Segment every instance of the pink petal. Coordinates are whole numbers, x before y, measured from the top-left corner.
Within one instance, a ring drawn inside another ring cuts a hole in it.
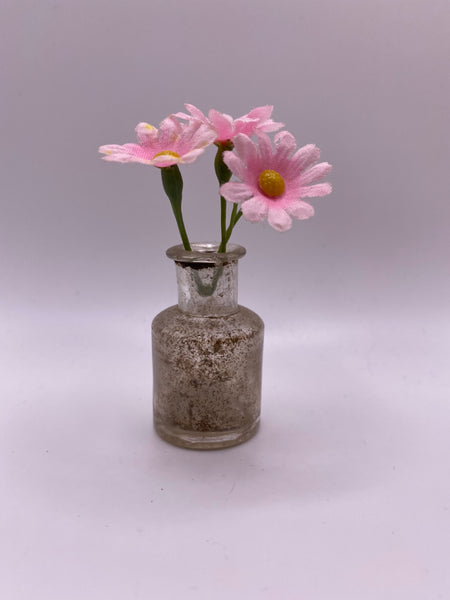
[[[136,133],[140,143],[153,142],[151,141],[157,140],[158,136],[158,130],[147,123],[141,121],[135,128]]]
[[[292,224],[292,220],[285,210],[277,208],[269,208],[268,215],[268,221],[271,226],[278,231],[282,232],[287,230],[291,228]]]
[[[276,148],[276,165],[278,165],[286,162],[295,150],[296,148],[296,141],[294,137],[291,133],[287,131],[283,131],[274,136],[274,140]]]
[[[253,128],[251,133],[266,132],[270,132],[277,131],[285,125],[283,123],[275,122],[270,118],[273,110],[273,106],[269,105],[258,107],[249,112],[244,118],[257,119],[257,124]]]
[[[186,113],[180,112],[178,112],[173,114],[174,117],[185,120],[190,121],[193,119],[192,115],[190,115]]]
[[[328,183],[323,183],[314,185],[300,188],[300,197],[318,197],[327,195],[332,192],[332,186]]]
[[[318,147],[313,144],[308,144],[299,149],[292,157],[292,172],[293,176],[298,175],[304,170],[314,163],[319,159],[320,155],[320,151]]]
[[[233,126],[233,139],[237,134],[242,133],[250,137],[255,133],[255,129],[258,125],[258,120],[254,119],[249,119],[245,117],[240,118],[235,120]]]
[[[205,126],[202,123],[196,120],[191,120],[188,124],[184,124],[181,129],[179,133],[170,145],[170,148],[180,154],[183,154],[189,151],[194,147],[202,144],[200,139],[197,145],[196,138],[199,130]],[[167,147],[163,149],[168,149]]]
[[[103,145],[99,147],[98,151],[101,153],[108,154],[106,155],[111,155],[115,153],[123,152],[123,145],[111,144],[109,145]]]
[[[180,157],[179,162],[182,164],[189,164],[193,162],[204,152],[204,148],[197,148],[199,149],[194,149]]]
[[[185,103],[185,108],[191,113],[192,117],[205,123],[207,122],[207,119],[203,112],[199,109],[193,105]]]
[[[151,157],[148,149],[137,144],[127,144],[123,145],[112,145],[100,147],[99,151],[106,154],[103,160],[124,163],[133,162],[138,162],[148,164]]]
[[[223,155],[224,162],[235,176],[242,180],[245,180],[245,175],[246,171],[245,166],[241,159],[237,155],[230,151],[226,151]]]
[[[276,147],[290,149],[291,153],[295,150],[296,146],[296,141],[294,135],[287,131],[283,131],[278,133],[274,137],[274,142]]]
[[[165,167],[171,166],[175,164],[177,164],[181,162],[179,157],[175,157],[168,155],[161,155],[152,159],[151,163],[155,166],[160,168]]]
[[[254,194],[247,184],[239,182],[227,182],[220,187],[220,194],[228,201],[236,203],[240,203],[248,199]]]
[[[270,168],[272,165],[273,153],[273,149],[272,144],[269,137],[266,134],[262,133],[258,135],[258,144],[257,146],[259,155],[262,163],[268,163],[262,167],[264,168]]]
[[[104,145],[99,148],[99,152],[107,154],[101,158],[106,161],[124,163],[135,162],[134,158],[123,146],[119,145]]]
[[[251,222],[259,222],[266,218],[268,211],[267,203],[259,198],[254,197],[244,202],[241,206],[241,209],[244,217]]]
[[[266,105],[264,106],[257,107],[251,110],[248,114],[244,115],[244,119],[246,117],[251,119],[265,120],[269,119],[273,111],[273,105]]]
[[[170,149],[171,146],[177,138],[182,128],[181,123],[178,121],[171,115],[165,119],[160,123],[159,132],[159,137],[160,143],[162,148],[166,149]]]
[[[192,132],[191,142],[194,147],[205,147],[211,144],[215,141],[216,137],[216,132],[209,125],[203,124],[198,124],[200,125],[197,130]]]
[[[310,219],[314,214],[314,208],[309,203],[299,200],[292,203],[290,206],[286,207],[286,211],[293,217],[300,220]]]
[[[150,147],[132,143],[128,143],[123,145],[123,149],[131,156],[140,161],[146,161],[150,160],[156,152]]]
[[[244,162],[247,166],[254,165],[258,159],[258,156],[255,143],[247,136],[243,134],[238,134],[233,140],[235,150],[240,159]]]
[[[283,127],[284,127],[284,123],[280,122],[276,122],[271,119],[269,119],[258,127],[259,130],[263,132],[272,132],[277,131]]]
[[[327,174],[328,174],[332,167],[329,163],[324,162],[313,166],[308,170],[303,173],[299,179],[302,186],[309,184],[320,179]]]
[[[233,120],[231,116],[226,114],[223,114],[213,109],[209,110],[209,119],[212,125],[217,133],[217,141],[225,141],[229,139],[233,136]]]

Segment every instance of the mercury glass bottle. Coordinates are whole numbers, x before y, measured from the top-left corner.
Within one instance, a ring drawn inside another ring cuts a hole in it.
[[[217,449],[239,444],[254,436],[259,427],[261,396],[262,357],[264,325],[259,316],[247,308],[238,305],[237,290],[238,261],[246,252],[242,246],[229,244],[227,253],[217,253],[218,244],[199,243],[192,245],[193,251],[186,251],[181,244],[167,249],[167,256],[175,261],[178,287],[178,304],[163,311],[155,317],[152,326],[154,392],[153,396],[155,429],[161,438],[174,445],[195,449]]]

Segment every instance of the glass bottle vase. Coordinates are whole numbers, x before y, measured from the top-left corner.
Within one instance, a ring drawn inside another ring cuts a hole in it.
[[[259,426],[261,399],[262,358],[264,325],[259,315],[237,303],[238,261],[246,252],[242,246],[229,244],[227,253],[217,253],[218,244],[199,243],[192,245],[193,251],[187,251],[180,245],[169,248],[166,255],[175,261],[178,291],[178,304],[163,311],[156,316],[152,324],[154,426],[159,436],[169,443],[186,448],[199,449],[219,449],[243,443],[256,434]]]

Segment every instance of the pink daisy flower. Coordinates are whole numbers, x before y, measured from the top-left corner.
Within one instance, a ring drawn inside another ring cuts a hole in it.
[[[104,154],[103,160],[125,163],[134,162],[161,167],[166,167],[176,164],[192,163],[204,150],[207,146],[214,142],[215,135],[210,128],[197,121],[192,121],[186,124],[180,122],[171,115],[162,121],[158,129],[146,123],[139,123],[135,129],[139,143],[128,143],[124,145],[104,145],[99,148],[99,152]]]
[[[230,115],[211,109],[207,117],[197,108],[190,104],[184,104],[190,114],[180,112],[174,115],[182,119],[200,122],[215,132],[215,138],[214,142],[217,144],[226,142],[233,139],[238,133],[243,133],[249,136],[263,132],[267,132],[278,131],[285,124],[276,122],[270,118],[273,110],[273,106],[264,106],[258,107],[252,110],[247,114],[237,119],[233,119]]]
[[[240,204],[243,216],[251,222],[259,222],[266,218],[271,226],[279,231],[285,231],[291,228],[292,218],[307,219],[314,215],[314,208],[302,199],[328,195],[332,190],[330,183],[321,183],[310,186],[331,171],[331,165],[326,162],[315,164],[320,156],[320,151],[314,144],[307,145],[297,150],[295,138],[286,130],[275,135],[275,152],[269,137],[264,134],[259,135],[258,143],[254,143],[248,136],[239,133],[234,140],[234,152],[228,151],[224,153],[224,161],[234,175],[239,178],[240,182],[234,181],[223,184],[220,189],[221,195],[228,201]]]

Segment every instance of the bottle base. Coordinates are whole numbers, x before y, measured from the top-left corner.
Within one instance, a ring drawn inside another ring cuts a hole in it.
[[[196,450],[209,450],[222,449],[239,445],[247,441],[257,434],[260,423],[259,417],[251,426],[236,430],[212,432],[187,431],[176,426],[170,427],[162,423],[154,422],[154,428],[159,437],[165,441],[171,444],[182,448]]]

